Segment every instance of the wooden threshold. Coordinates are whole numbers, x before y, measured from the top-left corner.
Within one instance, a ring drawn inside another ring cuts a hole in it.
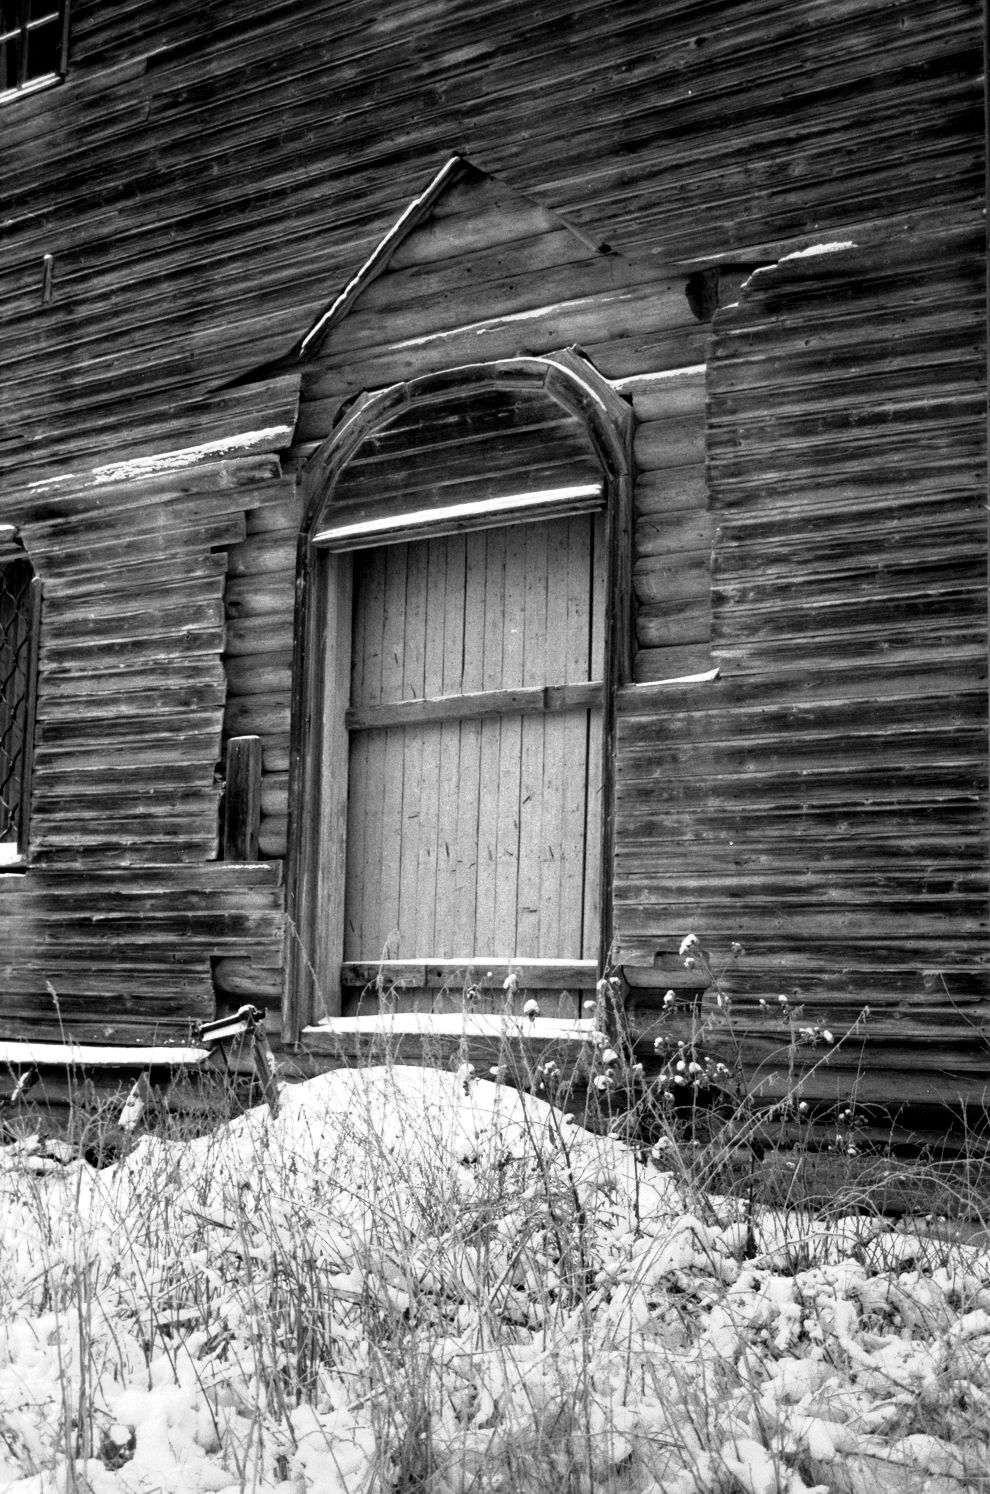
[[[552,1052],[567,1057],[571,1064],[588,1051],[593,1019],[527,1018],[520,1014],[381,1012],[363,1016],[330,1018],[320,1024],[304,1028],[300,1038],[303,1052],[346,1061],[360,1059],[449,1067],[466,1053],[481,1074],[490,1067],[509,1063],[525,1054]]]

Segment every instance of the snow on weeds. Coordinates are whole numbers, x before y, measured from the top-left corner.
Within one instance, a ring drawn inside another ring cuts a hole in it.
[[[990,1420],[990,1255],[890,1231],[857,1216],[830,1222],[767,1211],[743,1220],[735,1203],[714,1199],[703,1220],[690,1212],[674,1181],[616,1141],[586,1132],[537,1099],[469,1076],[395,1067],[333,1073],[285,1090],[278,1117],[260,1108],[196,1140],[143,1139],[113,1168],[45,1164],[27,1144],[0,1149],[0,1490],[21,1494],[197,1494],[201,1491],[479,1491],[511,1490],[789,1494],[812,1488],[870,1494],[899,1490],[944,1494],[981,1486]]]

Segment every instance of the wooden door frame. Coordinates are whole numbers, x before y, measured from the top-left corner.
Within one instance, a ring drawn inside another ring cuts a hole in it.
[[[521,357],[452,368],[360,396],[303,470],[304,516],[298,540],[290,753],[287,878],[286,986],[283,1007],[283,1037],[293,1043],[317,1011],[330,1016],[339,1011],[346,839],[348,742],[344,714],[349,698],[352,589],[351,555],[318,548],[313,541],[323,524],[336,482],[367,436],[405,407],[444,400],[474,385],[523,393],[543,391],[583,422],[602,468],[607,519],[601,871],[600,965],[605,963],[611,943],[615,716],[615,691],[631,677],[632,408],[576,349],[541,357]]]

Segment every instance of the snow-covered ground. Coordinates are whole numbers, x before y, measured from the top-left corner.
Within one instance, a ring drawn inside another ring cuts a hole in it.
[[[614,1141],[585,1132],[538,1100],[490,1083],[415,1067],[336,1072],[285,1090],[279,1116],[258,1109],[196,1141],[141,1139],[123,1162],[104,1170],[46,1160],[30,1140],[0,1149],[0,1488],[10,1494],[197,1494],[201,1491],[370,1494],[374,1491],[615,1491],[621,1494],[799,1494],[807,1488],[855,1494],[947,1494],[990,1486],[990,1252],[892,1231],[880,1221],[760,1213],[750,1233],[735,1203],[683,1197],[671,1177]]]

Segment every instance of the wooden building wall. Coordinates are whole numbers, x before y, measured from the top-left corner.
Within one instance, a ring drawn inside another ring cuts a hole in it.
[[[287,350],[391,226],[417,190],[454,150],[576,224],[590,240],[668,268],[771,261],[810,237],[854,237],[870,225],[940,224],[979,207],[984,189],[982,6],[977,0],[794,0],[668,0],[629,0],[620,9],[587,0],[438,0],[429,8],[314,0],[73,0],[68,75],[62,87],[3,105],[0,278],[4,475],[73,464],[158,435],[196,393],[224,386]],[[615,342],[636,343],[635,327],[616,328]],[[43,300],[46,254],[51,256],[51,299]]]
[[[704,353],[714,304],[692,304],[685,273],[658,277],[654,268],[592,247],[549,211],[477,171],[469,171],[440,197],[427,222],[406,236],[389,263],[305,367],[295,444],[286,457],[286,467],[297,471],[327,435],[347,401],[360,392],[473,361],[552,352],[579,339],[586,355],[629,397],[639,417],[636,438],[636,542],[637,678],[656,679],[682,674],[709,657],[709,537],[704,502]],[[293,604],[301,499],[295,492],[282,505],[253,510],[247,515],[247,539],[231,551],[227,598],[228,735],[258,734],[263,740],[260,846],[266,858],[286,855]],[[275,1010],[281,998],[283,972],[230,958],[217,967],[218,986],[231,999],[251,993]],[[496,470],[507,454],[496,441],[483,452]],[[662,552],[656,535],[660,513],[668,535]],[[482,483],[486,469],[479,465],[472,478]],[[581,296],[563,301],[565,288]]]
[[[713,526],[712,657],[721,674],[710,686],[665,691],[662,730],[655,713],[630,707],[621,724],[616,914],[624,954],[633,960],[658,947],[672,951],[686,928],[724,954],[733,938],[747,949],[725,979],[737,1036],[751,1069],[780,1070],[787,1031],[778,998],[802,1007],[801,1024],[845,1034],[868,1008],[869,1018],[809,1086],[809,1093],[883,1101],[981,1101],[987,1077],[990,994],[988,945],[985,236],[979,224],[796,256],[753,275],[737,301],[717,314],[708,363],[708,491]]]
[[[777,1039],[759,1032],[758,996],[797,991],[836,1024],[868,997],[885,1013],[863,1052],[890,1094],[978,1096],[990,1071],[983,1039],[986,894],[985,469],[983,5],[975,0],[764,0],[589,3],[441,0],[429,8],[307,0],[75,0],[66,83],[4,106],[0,121],[0,522],[18,524],[47,586],[35,810],[37,865],[0,879],[7,942],[0,1004],[5,1033],[51,1027],[52,985],[78,1034],[136,1035],[209,1010],[214,978],[221,1000],[280,1003],[293,589],[301,466],[354,394],[457,362],[580,346],[635,409],[634,675],[619,703],[616,931],[640,1020],[649,1029],[667,985],[691,986],[675,955],[685,932],[747,945],[734,990],[749,1052],[759,1059]],[[289,353],[452,150],[481,168],[444,194],[310,361]],[[263,738],[261,863],[250,869],[216,861],[216,778],[225,739],[248,733]],[[196,453],[182,469],[124,466],[179,449]],[[856,247],[796,261],[785,256],[829,241]],[[718,683],[664,684],[718,666]]]
[[[13,524],[43,586],[29,870],[0,875],[0,986],[4,1035],[116,1043],[187,1040],[191,1023],[215,1015],[213,962],[233,954],[249,959],[280,948],[284,931],[281,866],[218,862],[221,735],[225,697],[223,596],[228,553],[245,536],[245,511],[279,500],[285,487],[278,456],[264,446],[288,440],[295,418],[297,381],[290,379],[251,392],[270,424],[229,456],[223,409],[202,409],[196,434],[211,438],[192,449],[26,486],[0,499],[0,513]],[[248,412],[248,397],[241,395],[238,424]]]

